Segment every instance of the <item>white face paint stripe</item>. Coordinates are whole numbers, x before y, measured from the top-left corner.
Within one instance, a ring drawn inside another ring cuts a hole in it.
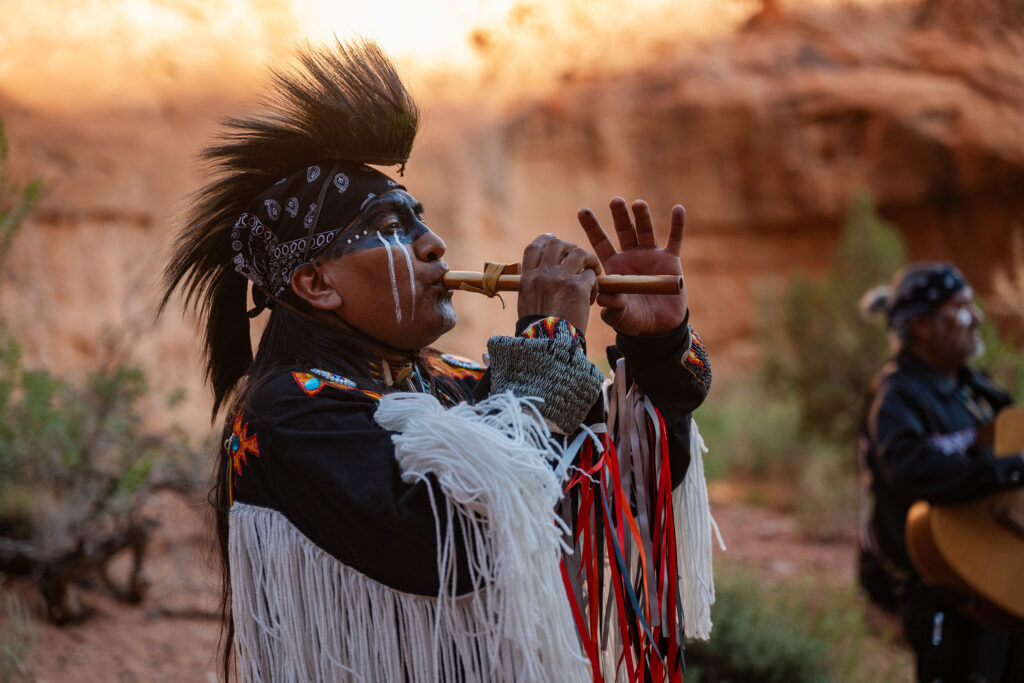
[[[413,266],[411,257],[407,245],[401,243],[396,234],[396,246],[402,250],[407,264],[409,277],[411,296],[411,302],[410,321],[414,320],[416,300],[416,287],[413,272]]]
[[[961,308],[956,315],[956,320],[959,325],[963,327],[966,327],[970,325],[972,318],[971,314],[968,310]]]
[[[389,244],[378,230],[376,233],[378,238],[383,244],[387,252],[389,273],[392,287],[394,300],[395,304],[396,322],[401,322],[402,318],[399,295],[397,288],[397,284],[393,256]]]

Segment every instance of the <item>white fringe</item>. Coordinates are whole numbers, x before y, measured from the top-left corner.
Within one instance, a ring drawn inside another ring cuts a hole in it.
[[[712,625],[710,609],[715,600],[715,593],[712,563],[712,532],[723,552],[726,548],[718,527],[710,511],[702,455],[707,449],[695,422],[691,418],[690,433],[690,464],[683,482],[673,493],[676,541],[686,637],[707,640],[710,636]]]
[[[553,468],[560,455],[533,406],[506,393],[473,406],[462,404],[446,411],[430,395],[395,393],[382,398],[376,417],[380,425],[395,432],[396,455],[408,482],[433,474],[441,486],[449,524],[438,529],[440,592],[436,599],[393,590],[346,566],[311,542],[279,512],[236,502],[231,510],[229,543],[238,668],[243,681],[407,681],[411,683],[441,681],[585,681],[590,678],[588,662],[582,655],[559,571],[564,524],[554,513],[562,489]],[[469,579],[476,590],[457,598],[454,523],[472,548]]]
[[[442,580],[437,606],[439,624],[443,624],[460,601],[468,600],[473,614],[473,628],[482,640],[489,669],[483,680],[558,681],[588,680],[588,661],[583,657],[558,566],[565,546],[561,535],[567,528],[555,512],[562,488],[553,468],[560,463],[561,454],[533,405],[506,392],[474,405],[461,404],[446,410],[429,394],[395,394],[384,396],[374,417],[383,428],[401,432],[393,437],[404,480],[415,481],[433,473],[444,494],[448,527],[439,531],[438,573]],[[460,524],[464,539],[472,539],[471,578],[475,591],[458,601],[453,594],[457,579],[452,524]],[[451,625],[435,630],[435,641],[450,637]]]
[[[403,593],[389,588],[349,568],[311,542],[281,512],[237,502],[231,507],[229,545],[237,668],[241,680],[253,683],[287,681],[434,681],[437,659],[453,660],[455,651],[473,650],[473,642],[468,633],[462,641],[448,640],[437,652],[430,641],[436,610],[434,599]]]

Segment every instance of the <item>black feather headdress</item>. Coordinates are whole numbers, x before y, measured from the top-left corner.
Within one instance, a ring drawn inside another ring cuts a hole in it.
[[[300,49],[295,67],[285,70],[273,70],[270,93],[263,101],[265,112],[245,118],[228,118],[221,143],[207,148],[202,156],[212,167],[213,179],[192,198],[192,207],[164,270],[165,286],[161,311],[177,290],[183,294],[186,307],[195,307],[204,317],[206,374],[214,392],[214,415],[252,364],[246,297],[248,281],[234,269],[231,231],[250,201],[281,178],[325,159],[376,165],[404,165],[411,151],[418,126],[418,110],[389,59],[374,42],[362,41],[328,47]]]

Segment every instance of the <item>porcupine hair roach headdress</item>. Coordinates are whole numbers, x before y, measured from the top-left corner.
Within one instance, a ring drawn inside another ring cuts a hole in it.
[[[267,226],[273,246],[281,247],[301,229],[306,240],[319,237],[316,251],[303,250],[307,259],[322,251],[337,230],[324,234],[316,233],[320,205],[330,207],[325,197],[333,178],[336,194],[361,181],[363,191],[393,181],[361,164],[404,165],[410,155],[418,125],[418,109],[386,55],[373,42],[361,41],[319,48],[303,47],[293,68],[272,71],[271,91],[262,101],[266,112],[248,117],[226,119],[223,143],[206,148],[201,157],[212,166],[213,179],[192,198],[192,209],[165,268],[165,288],[160,311],[178,288],[183,292],[186,307],[194,306],[204,315],[206,376],[214,391],[214,415],[252,364],[246,296],[248,280],[254,281],[254,300],[278,300],[283,276],[260,278],[251,262],[242,263],[238,230],[242,217],[256,216],[252,207],[259,199],[266,207],[263,220],[293,218],[293,227]],[[291,181],[311,183],[323,174],[309,211],[293,212],[271,199],[263,200],[273,186]],[[245,250],[253,254],[258,228],[244,234]],[[330,174],[319,172],[325,161],[335,165]],[[341,167],[349,173],[334,173]]]

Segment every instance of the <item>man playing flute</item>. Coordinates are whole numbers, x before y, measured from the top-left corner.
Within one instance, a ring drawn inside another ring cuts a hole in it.
[[[214,392],[214,412],[227,416],[212,489],[222,566],[225,678],[233,664],[245,681],[384,681],[615,680],[617,669],[637,681],[656,671],[662,680],[680,680],[683,636],[707,637],[713,589],[710,573],[710,520],[699,464],[700,443],[690,416],[711,384],[707,356],[688,322],[685,290],[673,295],[597,294],[599,272],[681,276],[682,206],[673,208],[667,242],[660,248],[646,203],[611,200],[618,249],[587,208],[577,216],[595,253],[548,234],[537,237],[524,249],[515,334],[488,339],[489,368],[435,351],[430,345],[457,323],[449,290],[443,286],[445,243],[425,222],[424,208],[406,187],[372,166],[405,166],[417,130],[418,110],[387,58],[371,43],[304,50],[295,69],[278,72],[265,114],[227,121],[229,130],[206,152],[216,175],[201,191],[168,260],[164,304],[177,291],[205,322],[206,372]],[[617,334],[617,380],[602,401],[603,375],[584,354],[590,306],[596,302]],[[255,354],[250,345],[250,319],[269,312]],[[688,515],[671,494],[686,480]]]

